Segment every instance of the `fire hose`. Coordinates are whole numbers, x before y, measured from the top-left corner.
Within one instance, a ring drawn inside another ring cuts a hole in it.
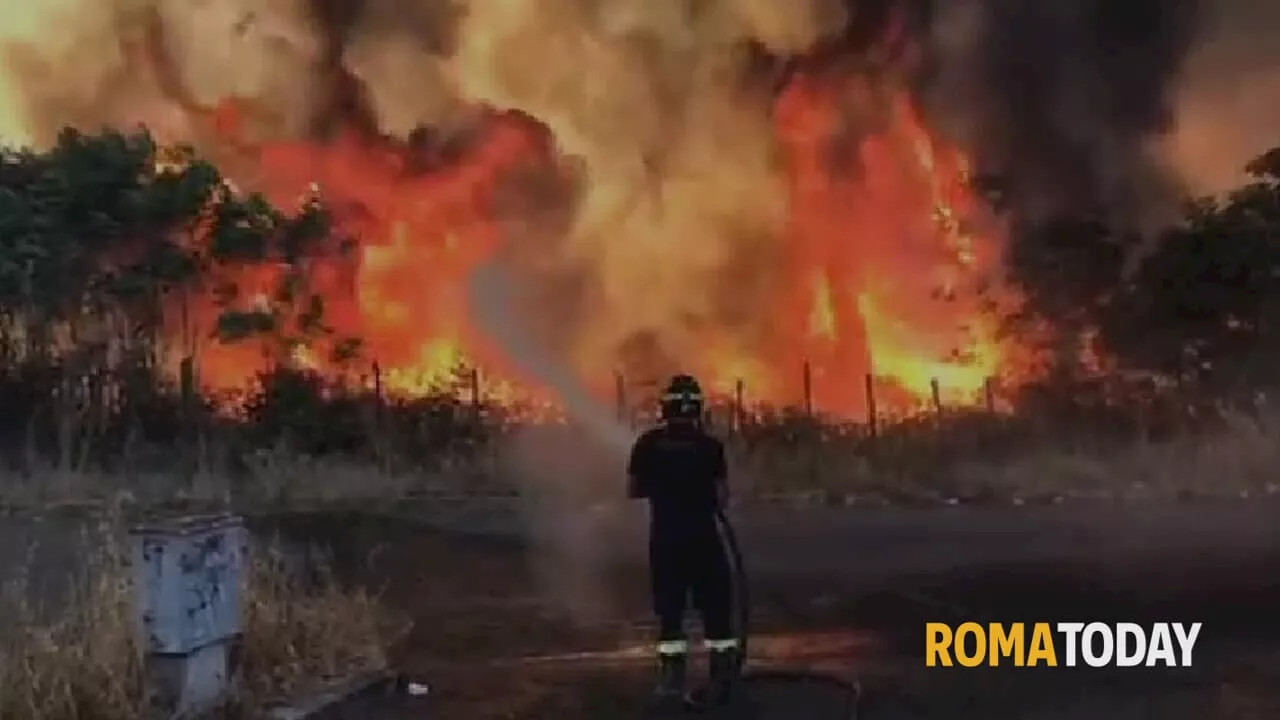
[[[747,574],[737,535],[731,522],[723,511],[717,511],[716,518],[720,538],[730,563],[732,584],[733,612],[740,651],[738,657],[737,679],[740,686],[764,685],[819,686],[829,693],[836,692],[843,696],[843,711],[837,715],[831,716],[831,720],[857,720],[861,692],[858,682],[808,670],[774,668],[748,669],[746,665],[751,631],[750,624],[750,598]],[[702,708],[690,707],[695,711]]]

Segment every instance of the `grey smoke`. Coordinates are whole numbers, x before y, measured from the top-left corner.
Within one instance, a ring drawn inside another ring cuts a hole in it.
[[[920,81],[921,94],[935,123],[969,150],[981,172],[1001,176],[1010,205],[1026,217],[1077,209],[1100,210],[1131,221],[1155,210],[1178,189],[1156,141],[1176,128],[1178,92],[1188,58],[1205,26],[1206,3],[1201,0],[1132,0],[1122,3],[1099,0],[982,0],[978,2],[938,2],[927,31],[927,65]]]

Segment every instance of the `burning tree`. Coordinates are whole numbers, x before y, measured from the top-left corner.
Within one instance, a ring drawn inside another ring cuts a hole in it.
[[[298,367],[321,346],[349,353],[352,341],[333,341],[324,321],[322,298],[307,291],[313,258],[322,257],[332,262],[340,245],[317,198],[309,198],[295,215],[282,213],[259,196],[236,193],[213,166],[196,158],[189,149],[161,151],[147,133],[84,135],[68,129],[48,151],[6,150],[0,158],[0,343],[7,423],[32,446],[55,444],[68,464],[125,416],[140,424],[171,377],[181,375],[188,402],[196,395],[194,357],[205,344],[235,349],[250,345],[279,365]],[[56,437],[42,437],[41,428],[52,429]]]
[[[1040,343],[1047,362],[1036,384],[1043,391],[1055,381],[1077,403],[1084,378],[1110,382],[1113,390],[1127,380],[1177,395],[1185,403],[1196,406],[1228,400],[1237,407],[1252,408],[1260,396],[1274,390],[1280,378],[1272,361],[1280,345],[1280,166],[1274,149],[1247,165],[1251,181],[1223,197],[1188,198],[1183,219],[1150,236],[1127,230],[1103,214],[1057,216],[1030,229],[1008,258],[1011,274],[1021,290],[1022,303],[1010,326],[1029,344]],[[1133,400],[1133,395],[1122,395],[1111,402]]]

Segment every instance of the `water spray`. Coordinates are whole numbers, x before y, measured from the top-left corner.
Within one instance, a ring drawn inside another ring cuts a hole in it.
[[[636,437],[634,430],[618,420],[606,405],[594,397],[565,364],[559,361],[524,327],[517,300],[513,295],[517,282],[510,272],[494,261],[477,268],[471,279],[471,300],[476,319],[507,352],[509,357],[519,370],[535,382],[553,390],[560,401],[567,416],[580,425],[600,444],[625,456]]]

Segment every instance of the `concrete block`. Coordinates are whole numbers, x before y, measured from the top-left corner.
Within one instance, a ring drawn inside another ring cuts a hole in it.
[[[155,716],[174,720],[197,717],[223,706],[230,698],[229,655],[230,643],[218,643],[204,646],[184,655],[151,654],[145,661],[148,706]]]
[[[242,588],[247,570],[248,533],[241,518],[231,515],[202,515],[178,517],[134,527],[131,531],[139,627],[144,643],[149,697],[156,712],[164,718],[184,718],[200,714],[223,703],[230,693],[229,650],[242,633]]]

